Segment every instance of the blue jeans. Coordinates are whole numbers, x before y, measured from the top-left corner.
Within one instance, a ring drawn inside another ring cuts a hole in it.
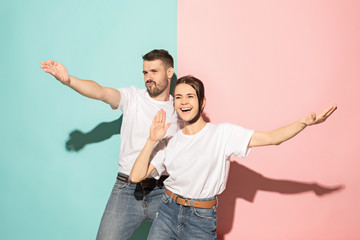
[[[157,215],[153,223],[148,236],[148,240],[190,239],[194,239],[198,240],[202,239],[211,240],[217,239],[216,231],[217,221],[216,206],[210,209],[194,208],[196,207],[179,205],[174,201],[165,193],[162,197]],[[195,200],[211,200],[215,198],[203,199],[192,199]]]
[[[130,238],[132,234],[141,223],[146,220],[153,220],[158,209],[159,204],[165,188],[161,187],[142,187],[136,184],[130,184],[117,179],[115,183],[103,215],[97,235],[97,240],[125,240]],[[125,174],[118,174],[123,177],[129,177]]]

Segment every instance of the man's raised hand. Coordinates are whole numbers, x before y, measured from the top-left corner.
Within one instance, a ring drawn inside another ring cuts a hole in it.
[[[49,61],[41,61],[41,66],[40,66],[44,71],[45,72],[49,73],[52,75],[63,84],[68,85],[70,84],[70,77],[65,66],[58,62],[56,62],[52,60],[47,60]]]

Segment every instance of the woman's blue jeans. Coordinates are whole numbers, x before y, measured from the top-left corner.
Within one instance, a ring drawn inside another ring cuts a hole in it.
[[[196,207],[179,205],[165,193],[164,193],[161,200],[158,211],[154,220],[148,236],[148,240],[158,240],[181,239],[212,240],[217,239],[216,231],[217,221],[216,206],[210,209],[194,208]],[[192,199],[195,200],[211,200],[217,197],[206,199]]]

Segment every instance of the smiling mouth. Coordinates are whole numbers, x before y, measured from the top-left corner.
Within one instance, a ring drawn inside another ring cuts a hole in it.
[[[190,107],[186,108],[181,108],[179,109],[183,112],[188,112],[192,110],[192,108],[188,108]]]

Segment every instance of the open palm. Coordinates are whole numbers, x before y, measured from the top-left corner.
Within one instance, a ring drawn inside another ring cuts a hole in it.
[[[306,117],[305,122],[307,126],[318,124],[324,122],[337,108],[337,106],[335,105],[332,106],[324,110],[322,113],[318,114],[312,113],[310,116]]]
[[[164,137],[166,133],[168,128],[170,127],[170,123],[167,123],[165,126],[166,116],[166,112],[162,109],[161,109],[154,118],[150,129],[150,139],[153,141],[157,141],[161,140]]]
[[[49,73],[62,83],[66,85],[68,85],[70,82],[70,78],[66,68],[65,67],[65,66],[58,62],[56,62],[52,60],[47,60],[49,61],[41,61],[41,66],[40,66],[44,71],[45,72]]]

